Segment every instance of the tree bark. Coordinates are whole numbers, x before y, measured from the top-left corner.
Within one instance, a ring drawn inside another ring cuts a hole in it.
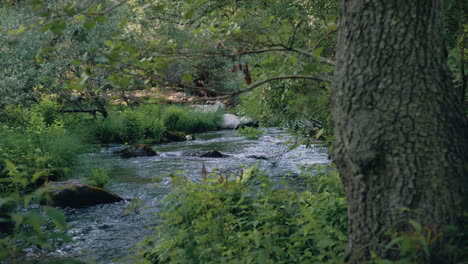
[[[389,241],[387,232],[390,228],[397,231],[408,231],[407,221],[413,219],[432,231],[432,238],[440,235],[440,239],[432,245],[432,262],[441,263],[439,249],[444,243],[443,227],[449,224],[457,224],[457,213],[466,208],[466,182],[468,158],[467,152],[468,144],[467,123],[455,88],[451,85],[446,64],[446,53],[444,49],[443,0],[392,1],[382,0],[340,0],[340,19],[332,100],[332,113],[334,121],[336,142],[333,155],[344,185],[348,199],[349,233],[346,263],[360,263],[369,259],[371,250],[384,258],[396,259],[399,255],[383,249]]]

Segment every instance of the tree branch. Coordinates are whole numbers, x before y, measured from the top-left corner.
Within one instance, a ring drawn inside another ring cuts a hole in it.
[[[327,76],[317,74],[315,75],[288,75],[269,78],[261,81],[255,82],[245,89],[234,92],[226,95],[231,96],[232,96],[244,93],[252,90],[257,87],[272,81],[286,79],[307,79],[311,80],[327,82],[327,83],[331,83],[331,80],[326,77]]]
[[[122,1],[115,5],[105,10],[100,12],[95,12],[83,13],[81,13],[85,15],[92,16],[105,15],[109,13],[115,9],[121,6],[130,0],[122,0]]]
[[[289,44],[289,48],[293,48],[292,47],[294,44],[295,38],[298,30],[303,21],[303,19],[300,19],[296,25],[294,26],[293,30],[293,34],[291,38],[291,40]]]

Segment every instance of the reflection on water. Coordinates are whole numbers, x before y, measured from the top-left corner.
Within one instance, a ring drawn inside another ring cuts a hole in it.
[[[279,174],[290,171],[297,172],[301,166],[320,163],[328,163],[327,153],[321,148],[307,148],[300,146],[293,151],[287,152],[288,147],[283,144],[286,140],[285,134],[281,130],[275,129],[265,129],[264,135],[258,140],[246,140],[234,131],[225,130],[195,135],[196,140],[192,141],[171,143],[154,146],[159,155],[152,157],[144,157],[129,159],[123,159],[110,153],[121,147],[114,146],[97,153],[85,155],[83,163],[89,166],[99,166],[109,169],[112,182],[107,188],[113,192],[132,201],[122,202],[77,209],[66,208],[65,210],[70,226],[69,235],[74,239],[75,243],[62,246],[52,255],[47,258],[59,256],[74,257],[84,260],[93,260],[99,263],[134,263],[130,256],[134,255],[133,247],[153,231],[149,230],[158,224],[158,213],[161,208],[161,201],[170,190],[170,181],[167,175],[176,169],[192,180],[200,180],[203,160],[209,173],[216,168],[222,171],[236,171],[240,165],[251,165],[259,163],[262,168],[268,170],[273,174]],[[192,156],[188,154],[207,150],[217,150],[229,156],[222,158],[201,158]]]

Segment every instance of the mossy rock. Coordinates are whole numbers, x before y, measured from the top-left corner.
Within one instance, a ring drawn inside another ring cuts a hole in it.
[[[125,200],[119,196],[101,188],[88,185],[74,179],[62,182],[49,182],[42,187],[44,194],[41,203],[53,206],[68,207],[83,207],[101,204],[112,203]]]
[[[147,145],[143,144],[135,144],[113,153],[118,154],[122,157],[127,158],[137,157],[148,156],[153,156],[157,155],[156,151]]]

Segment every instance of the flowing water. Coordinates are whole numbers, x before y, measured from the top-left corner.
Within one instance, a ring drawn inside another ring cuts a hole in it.
[[[106,189],[132,201],[122,202],[75,209],[66,208],[65,212],[71,228],[68,233],[76,243],[60,246],[56,252],[46,258],[62,257],[73,258],[100,263],[134,263],[135,245],[154,232],[150,229],[158,225],[158,212],[162,209],[161,201],[171,189],[169,174],[176,171],[195,181],[201,178],[202,161],[209,173],[216,169],[225,172],[236,172],[241,165],[253,165],[258,163],[261,168],[269,171],[273,175],[288,172],[298,172],[301,166],[329,162],[325,149],[317,146],[310,148],[302,146],[288,152],[288,147],[283,144],[288,138],[283,131],[276,129],[265,129],[262,137],[258,140],[246,140],[235,131],[226,130],[204,133],[195,135],[196,140],[163,144],[154,146],[159,155],[152,157],[144,157],[125,159],[111,153],[122,146],[113,146],[96,153],[85,155],[83,161],[85,166],[105,168],[109,170],[111,182]],[[188,154],[209,150],[217,150],[229,156],[221,158],[201,158]],[[35,257],[35,253],[30,253],[31,258]]]

